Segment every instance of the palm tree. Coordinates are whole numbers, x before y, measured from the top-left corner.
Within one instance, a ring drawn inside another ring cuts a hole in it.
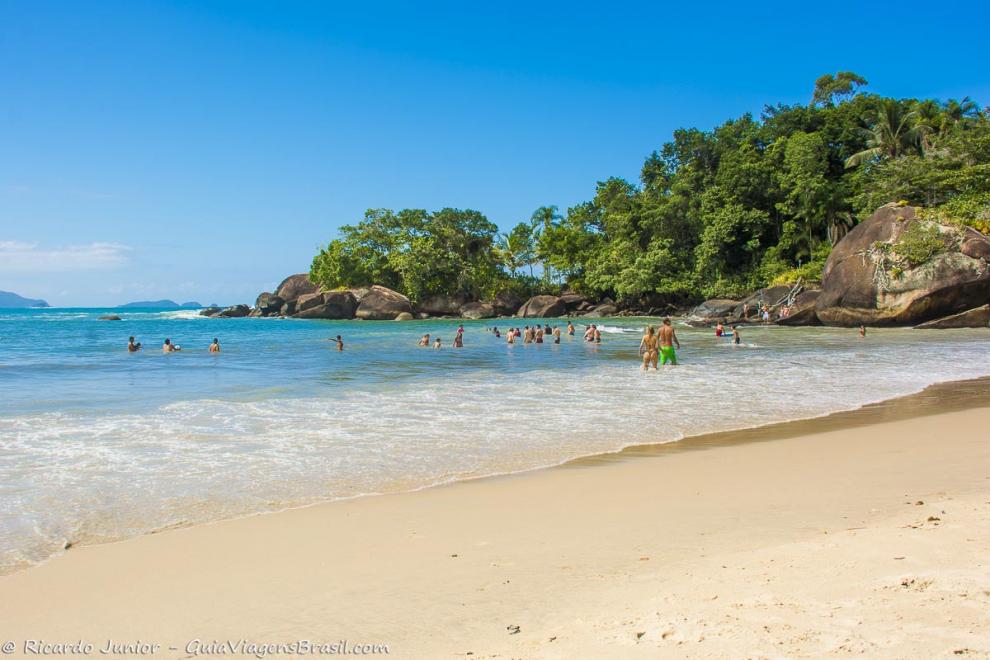
[[[893,99],[883,99],[876,118],[868,122],[868,127],[860,129],[865,138],[867,148],[849,157],[845,162],[845,168],[851,168],[872,160],[883,158],[896,158],[914,149],[920,151],[923,147],[922,139],[930,130],[920,119],[920,112]]]
[[[557,206],[552,205],[550,206],[542,206],[535,210],[531,216],[530,224],[533,229],[533,235],[536,243],[538,244],[540,235],[549,230],[562,219]],[[545,281],[549,282],[551,278],[551,267],[547,262],[544,255],[537,255],[541,260],[543,268],[543,276]]]

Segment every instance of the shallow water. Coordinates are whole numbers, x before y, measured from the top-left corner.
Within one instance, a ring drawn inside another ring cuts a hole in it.
[[[680,367],[642,374],[635,351],[645,319],[608,319],[600,347],[565,337],[562,345],[506,345],[485,330],[516,324],[512,319],[466,322],[465,349],[449,348],[458,321],[382,322],[203,318],[190,311],[116,310],[123,322],[97,321],[109,309],[0,310],[0,571],[43,560],[71,543],[118,539],[168,527],[337,498],[422,487],[451,480],[530,469],[636,444],[675,441],[686,436],[826,414],[917,391],[936,382],[990,375],[990,333],[984,330],[956,331],[871,330],[864,342],[851,330],[800,328],[742,328],[743,347],[715,340],[710,331],[677,327],[684,346]],[[416,348],[416,341],[425,331],[443,337],[444,350]],[[185,348],[180,354],[163,355],[159,349],[165,336]],[[128,334],[147,344],[143,352],[129,355],[124,348]],[[211,356],[205,349],[214,335],[220,338],[224,352]],[[327,337],[344,336],[346,350],[339,354]]]

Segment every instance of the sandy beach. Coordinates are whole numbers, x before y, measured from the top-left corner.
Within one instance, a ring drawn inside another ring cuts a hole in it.
[[[18,655],[27,641],[92,644],[94,654],[112,642],[157,644],[161,658],[217,654],[214,643],[267,645],[305,640],[314,644],[386,644],[391,657],[429,658],[718,657],[988,657],[990,641],[990,382],[984,380],[938,386],[918,395],[823,418],[630,450],[525,474],[466,482],[410,493],[361,498],[153,534],[114,544],[76,547],[42,565],[0,578],[0,642],[13,641]]]

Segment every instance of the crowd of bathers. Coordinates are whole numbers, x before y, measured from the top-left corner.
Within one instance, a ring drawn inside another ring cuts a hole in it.
[[[562,335],[565,331],[568,336],[574,336],[576,332],[574,324],[569,320],[563,332],[559,326],[550,326],[549,324],[518,327],[510,327],[505,331],[506,343],[511,345],[516,343],[531,344],[553,343],[560,344]],[[595,324],[590,324],[583,335],[583,339],[587,342],[598,344],[602,342],[601,329]],[[440,337],[425,333],[418,342],[416,346],[425,347],[442,348],[443,342]],[[464,326],[459,324],[452,344],[453,348],[460,348],[464,346]],[[497,339],[501,339],[503,332],[496,326],[485,328],[490,333]]]

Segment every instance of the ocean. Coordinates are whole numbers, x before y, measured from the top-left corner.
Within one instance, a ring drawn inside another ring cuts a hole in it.
[[[656,319],[605,319],[601,346],[566,336],[560,345],[508,345],[486,329],[534,323],[523,319],[465,321],[465,348],[449,347],[459,320],[388,322],[205,318],[192,311],[80,309],[0,310],[0,573],[49,559],[69,545],[117,540],[163,529],[342,498],[415,489],[457,480],[534,469],[638,444],[672,442],[691,436],[827,414],[914,392],[934,383],[990,375],[990,334],[985,330],[929,331],[872,328],[864,341],[849,329],[743,327],[741,347],[715,338],[712,331],[676,326],[683,345],[679,367],[642,374],[636,352],[642,328]],[[443,339],[442,351],[416,347],[417,340],[426,331]],[[159,348],[167,336],[184,350],[165,356]],[[130,355],[125,344],[133,334],[145,349]],[[329,337],[342,334],[346,350],[338,353]],[[206,352],[214,336],[224,348],[219,355]],[[97,320],[107,313],[119,314],[122,322]]]

